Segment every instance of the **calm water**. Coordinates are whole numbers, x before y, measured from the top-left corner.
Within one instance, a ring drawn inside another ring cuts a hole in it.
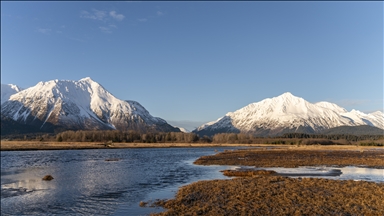
[[[343,167],[334,167],[320,166],[318,167],[310,167],[288,168],[273,167],[271,168],[265,168],[263,169],[273,170],[280,174],[280,175],[292,177],[308,177],[325,178],[337,180],[347,180],[366,181],[370,181],[380,183],[384,183],[384,169],[377,169],[358,167],[351,166]]]
[[[102,215],[146,215],[152,212],[163,211],[160,209],[139,207],[139,202],[160,198],[171,198],[179,186],[202,179],[225,178],[219,171],[224,167],[214,166],[196,166],[192,164],[194,160],[203,155],[215,154],[215,150],[221,151],[235,148],[162,148],[152,149],[115,149],[93,150],[81,150],[1,152],[1,214],[6,215],[10,214],[21,215],[29,214],[74,215],[82,214],[87,215],[93,214]],[[42,181],[42,177],[49,174],[55,178],[51,181]],[[104,161],[112,158],[118,158],[118,161]]]
[[[195,148],[129,149],[81,150],[1,152],[1,215],[29,215],[34,214],[55,215],[59,214],[64,215],[147,215],[152,212],[158,212],[162,209],[140,207],[138,202],[173,197],[179,187],[195,181],[207,179],[226,179],[218,170],[240,168],[233,166],[196,166],[192,164],[199,156],[215,154],[215,150],[222,151],[235,148]],[[338,179],[351,179],[384,182],[384,170],[350,167],[341,168],[323,167],[303,167],[296,169],[273,168],[280,173],[299,173],[318,174],[324,173],[324,177]],[[51,181],[42,181],[42,177],[50,173],[55,178]],[[327,176],[327,173],[343,173],[336,176]],[[119,161],[104,161],[108,159],[115,159]]]

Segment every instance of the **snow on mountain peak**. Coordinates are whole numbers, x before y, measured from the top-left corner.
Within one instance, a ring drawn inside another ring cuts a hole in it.
[[[87,77],[80,79],[80,81],[85,80],[92,80],[91,77]]]
[[[265,99],[259,102],[252,103],[234,112],[229,112],[223,117],[215,121],[204,124],[196,129],[195,133],[206,134],[213,134],[219,132],[232,132],[239,131],[247,133],[258,133],[258,131],[269,131],[273,133],[279,133],[282,131],[295,131],[299,129],[315,132],[330,128],[341,126],[346,126],[369,125],[384,129],[384,115],[377,113],[368,114],[355,110],[349,112],[345,109],[335,104],[327,102],[319,102],[314,104],[307,101],[300,97],[293,96],[289,91],[279,96]]]
[[[179,128],[180,131],[186,133],[190,133],[190,131],[186,129],[181,127],[176,127]]]
[[[18,92],[22,90],[21,88],[17,86],[12,84],[8,84],[11,88]]]
[[[291,97],[297,97],[295,96],[290,92],[286,92],[277,97],[286,97],[284,98]]]
[[[355,113],[359,115],[368,115],[358,110],[353,109],[349,112],[354,113]]]
[[[378,110],[378,111],[372,112],[369,114],[378,115],[384,115],[384,113]]]
[[[91,83],[96,82],[90,78],[92,77],[86,77],[79,80],[80,81],[87,82]]]
[[[315,103],[315,105],[325,108],[333,110],[339,113],[346,113],[347,111],[347,110],[341,107],[336,104],[324,101],[319,102]]]
[[[305,100],[303,98],[295,96],[289,92],[287,92],[280,95],[281,96],[273,97],[271,100],[275,102],[275,103],[292,104],[297,104],[305,102]]]
[[[2,104],[6,101],[8,101],[11,96],[12,95],[21,91],[23,90],[19,87],[15,85],[11,84],[1,84],[1,104]]]
[[[22,121],[26,122],[30,119],[38,119],[44,122],[42,126],[47,122],[69,126],[81,129],[118,129],[122,130],[150,128],[155,129],[173,131],[178,131],[162,119],[151,116],[147,110],[137,102],[133,101],[124,101],[116,98],[103,87],[88,76],[78,81],[62,80],[53,80],[45,82],[40,82],[36,85],[11,96],[10,100],[2,106],[2,112],[17,121]]]

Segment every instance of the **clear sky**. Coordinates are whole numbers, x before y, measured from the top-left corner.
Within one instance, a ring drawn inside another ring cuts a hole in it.
[[[74,80],[89,77],[102,85],[119,99],[139,101],[152,115],[165,119],[174,125],[192,129],[203,123],[211,121],[254,102],[289,92],[310,102],[327,101],[335,103],[349,110],[354,109],[370,112],[383,109],[383,2],[99,2],[7,2],[1,1],[1,84],[15,84],[23,88],[34,86],[40,81],[47,81],[55,79]]]

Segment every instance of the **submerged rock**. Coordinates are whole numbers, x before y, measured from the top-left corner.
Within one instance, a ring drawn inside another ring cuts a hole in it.
[[[43,177],[42,180],[48,181],[52,181],[50,180],[54,179],[51,175],[47,175]]]
[[[105,159],[105,161],[119,161],[119,159],[117,158],[107,158],[109,159]]]

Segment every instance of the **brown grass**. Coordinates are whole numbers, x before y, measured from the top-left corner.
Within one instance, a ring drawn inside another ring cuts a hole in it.
[[[41,141],[15,141],[1,140],[0,151],[25,150],[49,150],[82,149],[103,149],[126,148],[158,148],[181,147],[265,147],[265,148],[269,147],[285,149],[294,149],[298,150],[313,149],[357,149],[362,150],[374,148],[378,147],[346,145],[326,146],[315,145],[311,146],[294,146],[282,145],[260,144],[228,144],[206,143],[114,143],[80,142],[63,142]]]
[[[384,168],[384,151],[371,151],[368,149],[361,151],[362,148],[350,148],[354,150],[324,150],[319,147],[319,150],[308,148],[296,148],[294,149],[276,149],[272,150],[254,149],[227,151],[219,153],[215,155],[207,156],[203,156],[194,162],[195,164],[204,165],[237,165],[263,167],[283,167],[314,166],[322,165],[335,166],[346,166],[350,165],[359,166],[363,166],[380,168]]]
[[[174,199],[159,201],[154,204],[164,207],[168,211],[154,215],[269,215],[384,215],[384,183],[347,180],[331,180],[319,178],[292,178],[279,176],[264,170],[257,174],[247,170],[227,170],[223,173],[232,176],[243,177],[229,180],[222,180],[200,181],[181,188]],[[367,148],[348,146],[309,146],[303,147],[269,149],[255,149],[227,151],[210,156],[202,156],[194,163],[205,165],[242,165],[262,167],[290,167],[324,165],[335,165],[342,166],[351,165],[384,168],[384,150],[374,151]]]
[[[272,175],[276,174],[276,172],[272,170],[223,170],[223,175],[233,177],[253,177],[259,175]]]
[[[155,214],[154,215],[238,215],[384,215],[384,184],[351,180],[345,181],[310,178],[297,179],[277,176],[259,176],[252,178],[238,178],[230,180],[222,180],[200,181],[181,188],[174,199],[156,203],[168,209],[166,212]]]
[[[159,148],[182,147],[225,147],[223,146],[236,147],[241,146],[246,147],[250,147],[269,146],[271,145],[259,144],[227,144],[193,143],[114,143],[110,144],[106,143],[88,142],[64,142],[26,141],[9,141],[1,140],[1,151],[24,150],[53,150],[76,149],[105,149],[128,148]],[[273,145],[277,147],[279,145]]]

